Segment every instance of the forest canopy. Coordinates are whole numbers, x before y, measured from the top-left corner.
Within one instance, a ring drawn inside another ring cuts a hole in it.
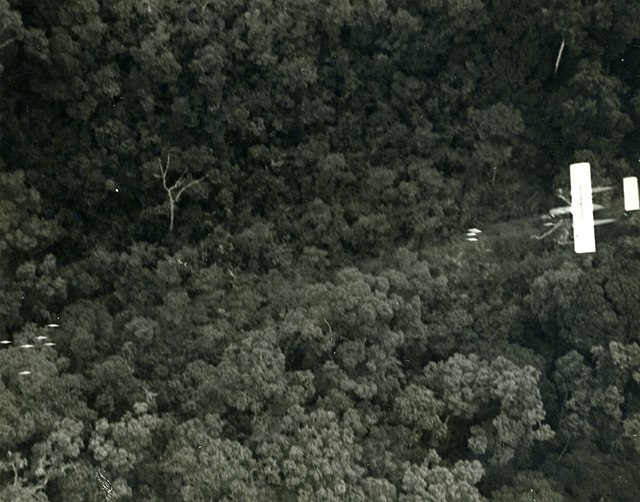
[[[534,240],[519,222],[533,221],[557,202],[553,193],[568,186],[569,163],[590,162],[594,185],[620,184],[623,176],[638,175],[640,112],[640,1],[386,0],[110,0],[0,0],[0,339],[0,456],[0,501],[188,500],[375,501],[638,501],[640,455],[640,223],[631,216],[600,235],[597,254],[582,257],[548,239]],[[470,245],[461,238],[465,227],[498,228],[489,244]]]

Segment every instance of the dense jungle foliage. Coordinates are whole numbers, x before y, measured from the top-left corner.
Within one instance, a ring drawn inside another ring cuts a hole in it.
[[[594,184],[619,184],[623,176],[637,174],[640,155],[640,2],[636,0],[54,0],[0,0],[0,337],[13,343],[0,345],[0,501],[392,501],[413,502],[636,501],[640,499],[640,226],[632,217],[598,238],[598,253],[585,256],[513,229],[487,245],[472,246],[460,239],[462,228],[536,217],[554,204],[554,190],[568,185],[568,164],[590,161]]]

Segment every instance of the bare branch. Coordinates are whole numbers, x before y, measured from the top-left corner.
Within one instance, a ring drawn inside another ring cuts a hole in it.
[[[16,486],[19,484],[18,468],[17,467],[15,461],[11,463],[11,464],[14,474],[14,480],[13,485]]]
[[[563,191],[560,189],[558,189],[556,193],[557,197],[561,199],[561,200],[569,205],[572,205],[571,201],[565,197]]]
[[[554,74],[556,74],[558,70],[562,54],[565,46],[565,42],[563,38],[556,60]]]
[[[186,168],[183,172],[178,179],[171,188],[171,190],[173,190],[179,188],[182,179],[187,173],[189,169],[190,168]]]
[[[163,182],[163,185],[166,190],[169,190],[166,183],[166,176],[168,169],[169,156],[168,155],[167,162],[167,169],[163,168],[161,159],[158,160],[161,176],[160,176]]]
[[[13,37],[15,38],[11,38],[1,43],[0,44],[0,50],[14,42],[18,40],[18,37]]]
[[[563,225],[562,221],[556,224],[549,230],[541,235],[532,236],[533,239],[539,240],[543,239],[551,234]]]
[[[198,179],[194,180],[193,180],[183,187],[178,193],[175,198],[175,202],[177,203],[179,199],[183,192],[192,186],[201,182],[206,178],[206,175]]]

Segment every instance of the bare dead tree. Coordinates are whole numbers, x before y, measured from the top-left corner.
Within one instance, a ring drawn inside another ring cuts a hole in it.
[[[167,159],[164,167],[162,164],[162,160],[158,158],[158,162],[160,173],[157,177],[162,179],[163,186],[167,194],[169,205],[170,220],[169,231],[172,232],[174,225],[175,210],[181,196],[186,190],[203,181],[206,177],[206,175],[200,178],[191,180],[183,186],[183,179],[190,169],[186,168],[179,177],[177,181],[170,187],[167,181],[167,177],[170,165],[170,154],[167,154]]]

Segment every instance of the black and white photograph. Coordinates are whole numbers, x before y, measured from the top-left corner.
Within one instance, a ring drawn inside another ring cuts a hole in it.
[[[640,0],[0,0],[0,502],[640,502]]]

